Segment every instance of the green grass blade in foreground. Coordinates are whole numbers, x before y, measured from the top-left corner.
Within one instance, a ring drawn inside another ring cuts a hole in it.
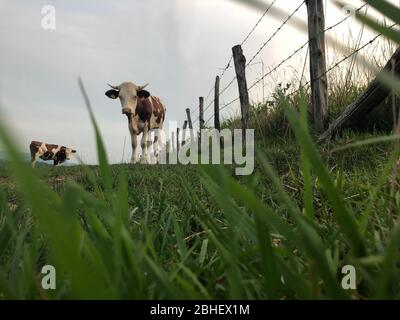
[[[398,24],[400,24],[400,9],[391,3],[387,1],[381,0],[363,0],[369,5],[374,8],[385,16],[389,18]]]
[[[391,154],[380,175],[378,180],[375,185],[375,186],[370,193],[368,204],[363,214],[360,219],[360,223],[362,234],[365,234],[367,230],[369,220],[372,213],[374,209],[374,205],[377,199],[379,191],[384,187],[387,181],[394,166],[400,155],[400,144],[397,144],[394,150]]]
[[[220,239],[225,238],[223,243],[220,241],[215,241],[215,237],[210,237],[213,242],[219,248],[226,267],[227,279],[229,286],[228,294],[231,299],[239,299],[243,298],[243,289],[244,278],[240,266],[240,259],[239,259],[241,248],[239,244],[239,235],[236,229],[243,230],[240,225],[237,226],[230,223],[224,233],[220,228],[213,228],[216,233],[215,235]],[[220,202],[221,197],[227,198],[223,194],[222,196],[219,188],[209,176],[203,174],[202,181],[203,185],[207,188],[212,196],[217,199],[217,203]],[[224,211],[225,215],[231,215],[232,213],[227,210]],[[228,217],[228,221],[234,219]],[[210,226],[209,220],[208,225]]]
[[[313,182],[311,172],[311,165],[302,149],[301,154],[301,165],[303,174],[304,184],[304,197],[303,195],[304,203],[305,215],[312,221],[314,217],[313,194]],[[306,104],[304,103],[305,99],[303,90],[301,90],[300,95],[301,123],[304,131],[308,133],[308,113]]]
[[[335,276],[334,270],[332,270],[326,256],[326,248],[322,239],[321,239],[310,221],[306,220],[285,191],[271,165],[268,163],[263,155],[258,154],[258,158],[265,171],[271,180],[273,186],[278,193],[281,203],[287,208],[299,231],[301,238],[302,248],[304,248],[302,252],[304,255],[314,260],[318,266],[318,272],[323,280],[327,289],[327,293],[334,298],[344,298],[348,295],[339,286]]]
[[[335,214],[335,216],[342,230],[352,249],[355,256],[364,256],[366,252],[365,245],[362,237],[360,228],[354,216],[350,214],[345,205],[344,201],[329,175],[329,173],[322,161],[319,155],[310,136],[303,130],[302,126],[299,122],[297,114],[291,107],[286,99],[282,95],[282,101],[284,104],[284,110],[299,143],[317,175],[322,186]]]
[[[291,215],[296,223],[301,237],[295,236],[297,240],[296,246],[302,254],[306,254],[315,259],[319,267],[318,271],[324,281],[328,295],[334,298],[343,298],[347,297],[346,293],[340,288],[326,258],[325,253],[325,248],[322,240],[301,214],[284,191],[274,173],[268,172],[273,181],[273,185],[281,195],[282,200],[292,213]],[[259,216],[257,217],[268,226],[272,226],[266,215],[271,211],[263,204],[258,204],[258,201],[254,201],[255,197],[250,197],[253,201],[249,202],[243,199],[242,201],[244,206],[256,210],[252,211]],[[239,190],[237,182],[225,174],[222,177],[224,177],[222,182],[229,194],[231,194],[240,199],[245,192],[236,192]],[[221,179],[221,174],[222,173],[216,174],[215,173],[210,175]],[[274,213],[272,213],[269,217],[274,217]],[[213,169],[207,168],[207,172]],[[260,207],[257,206],[261,205],[261,211],[259,211]],[[281,227],[281,223],[277,224]],[[290,235],[289,239],[293,237]]]
[[[95,131],[96,140],[98,157],[99,163],[100,171],[102,175],[105,188],[110,194],[112,190],[111,170],[108,164],[107,155],[104,145],[102,137],[93,112],[89,98],[86,91],[84,87],[83,81],[79,78],[79,86],[85,102],[92,124]]]
[[[399,284],[400,277],[399,276],[399,268],[398,264],[400,259],[399,260],[400,238],[400,226],[398,226],[392,231],[392,235],[389,240],[389,243],[385,251],[383,267],[379,281],[378,280],[379,285],[377,299],[394,299],[398,298],[398,296]],[[391,289],[395,288],[396,290]]]
[[[272,210],[263,203],[253,192],[230,177],[225,174],[225,179],[228,179],[225,183],[227,190],[232,197],[237,199],[243,202],[247,206],[245,207],[249,209],[260,217],[264,222],[268,224],[270,228],[281,235],[294,246],[299,246],[301,243],[299,235],[295,232],[291,226],[285,222]],[[206,174],[210,175],[210,169],[211,170],[217,170],[210,167],[204,170]],[[212,176],[216,177],[216,175],[211,175]]]
[[[400,140],[400,134],[394,134],[392,135],[384,136],[367,139],[354,142],[343,146],[337,147],[329,151],[332,153],[358,147],[366,146],[368,145],[386,142],[390,142],[398,140]]]

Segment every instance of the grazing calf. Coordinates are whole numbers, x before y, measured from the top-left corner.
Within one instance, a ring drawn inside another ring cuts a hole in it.
[[[38,157],[46,161],[53,160],[53,165],[55,166],[64,162],[71,159],[72,153],[76,153],[76,150],[62,146],[51,144],[47,144],[40,142],[36,141],[32,141],[30,145],[30,149],[31,157],[32,167],[35,167],[36,161]]]
[[[154,141],[148,144],[148,135],[151,130],[162,129],[165,117],[166,109],[164,105],[159,98],[150,95],[150,93],[143,89],[147,86],[138,86],[131,82],[125,82],[118,86],[114,86],[108,85],[113,89],[104,93],[111,99],[120,99],[122,110],[122,114],[125,114],[128,118],[128,124],[131,137],[132,152],[131,163],[136,163],[136,158],[137,136],[143,132],[141,143],[142,152],[141,163],[148,163],[147,154],[147,150],[150,145],[154,143],[154,156],[157,157],[159,140],[157,133],[155,135]]]

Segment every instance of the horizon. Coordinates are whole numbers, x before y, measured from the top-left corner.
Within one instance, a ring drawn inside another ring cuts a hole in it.
[[[108,100],[103,93],[107,90],[107,83],[118,84],[124,81],[132,81],[140,85],[149,83],[149,91],[164,100],[167,108],[166,123],[171,122],[181,126],[185,118],[185,109],[190,107],[192,112],[197,108],[199,96],[207,97],[217,75],[226,64],[231,54],[231,47],[241,42],[261,16],[261,12],[228,0],[215,1],[207,0],[185,1],[181,0],[115,1],[105,0],[74,3],[58,0],[48,2],[25,0],[21,1],[1,0],[0,4],[5,16],[0,23],[0,35],[3,40],[0,66],[3,71],[0,77],[0,112],[14,132],[22,150],[33,140],[70,146],[78,150],[79,157],[87,164],[97,164],[97,159],[93,129],[78,87],[78,77],[82,76],[106,145],[111,163],[129,162],[129,134],[125,117],[121,116],[119,102]],[[306,40],[308,35],[287,24],[283,30],[260,55],[267,71]],[[272,83],[266,83],[265,99],[261,88],[257,88],[250,93],[251,102],[256,103],[266,99],[278,82],[292,79],[296,71],[308,66],[305,49],[297,58],[288,62],[281,71],[274,74]],[[243,47],[245,56],[249,59],[282,21],[272,16],[266,16]],[[361,29],[361,25],[352,18],[332,32],[333,36],[345,43],[355,38]],[[57,26],[55,31],[41,29],[42,7],[51,3],[56,9]],[[328,0],[326,8],[326,26],[330,26],[344,15]],[[261,60],[257,58],[254,65],[246,70],[249,84],[260,77]],[[284,2],[277,0],[276,7],[291,12],[301,1]],[[221,99],[221,107],[237,95],[236,82]],[[221,113],[221,121],[238,113],[240,106],[236,103]],[[234,69],[229,68],[221,82],[222,87],[233,77]],[[305,7],[294,16],[306,21]],[[365,29],[361,39],[369,40],[373,33]],[[145,12],[132,20],[132,12]],[[328,64],[335,58],[328,54]],[[353,1],[355,8],[363,2]],[[205,115],[206,120],[210,117],[209,109]],[[198,115],[192,114],[193,120]]]

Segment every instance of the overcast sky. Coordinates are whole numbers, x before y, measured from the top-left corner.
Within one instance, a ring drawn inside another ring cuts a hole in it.
[[[127,141],[124,160],[128,161],[130,157],[129,136],[126,117],[121,114],[119,102],[107,98],[104,93],[108,88],[106,83],[119,84],[124,81],[132,81],[139,85],[149,83],[149,91],[163,100],[167,107],[166,123],[176,121],[180,126],[185,118],[185,107],[197,108],[198,96],[207,96],[216,76],[229,60],[232,46],[241,42],[263,13],[227,0],[92,0],[78,1],[0,0],[1,17],[0,22],[0,89],[1,115],[10,124],[20,145],[27,150],[31,140],[74,146],[81,157],[86,163],[96,163],[94,135],[77,83],[78,75],[83,78],[104,138],[111,163],[121,162],[125,137]],[[266,71],[288,55],[306,40],[306,35],[288,24],[261,53],[254,62],[264,61]],[[267,15],[243,47],[245,55],[250,58],[283,21]],[[301,55],[290,61],[267,81],[266,94],[270,92],[274,82],[291,72],[302,68],[306,51]],[[343,40],[357,36],[360,25],[351,19],[330,33]],[[56,9],[56,30],[44,30],[41,23],[43,16],[41,10],[44,5],[53,5]],[[343,18],[343,13],[328,1],[326,8],[328,26]],[[276,6],[290,12],[300,4],[302,0],[277,0]],[[248,71],[248,83],[253,83],[262,72],[261,64],[255,64]],[[221,103],[227,103],[237,96],[236,82],[221,98]],[[263,91],[258,87],[250,93],[252,101],[261,101]],[[222,80],[221,88],[232,79],[234,72],[231,67]],[[225,117],[238,111],[238,105],[233,105],[221,115]],[[306,21],[306,11],[304,6],[296,16]],[[365,32],[364,39],[368,41],[372,34]],[[357,7],[363,2],[349,1]],[[206,120],[210,115],[211,107],[206,113]]]

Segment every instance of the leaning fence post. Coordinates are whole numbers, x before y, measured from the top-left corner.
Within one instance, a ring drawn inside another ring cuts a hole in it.
[[[214,128],[219,131],[220,131],[220,127],[219,108],[219,103],[220,89],[219,91],[220,85],[220,78],[221,77],[217,76],[215,81],[214,96]]]
[[[328,122],[327,83],[325,45],[325,33],[324,35],[325,24],[323,0],[307,0],[308,22],[309,43],[310,61],[311,96],[312,114],[313,127],[319,132],[325,129]]]
[[[250,107],[248,91],[245,71],[246,67],[246,60],[241,47],[242,46],[238,45],[232,48],[235,67],[236,74],[238,85],[241,110],[242,118],[242,129],[243,145],[245,145],[246,130],[249,126],[250,114]]]

